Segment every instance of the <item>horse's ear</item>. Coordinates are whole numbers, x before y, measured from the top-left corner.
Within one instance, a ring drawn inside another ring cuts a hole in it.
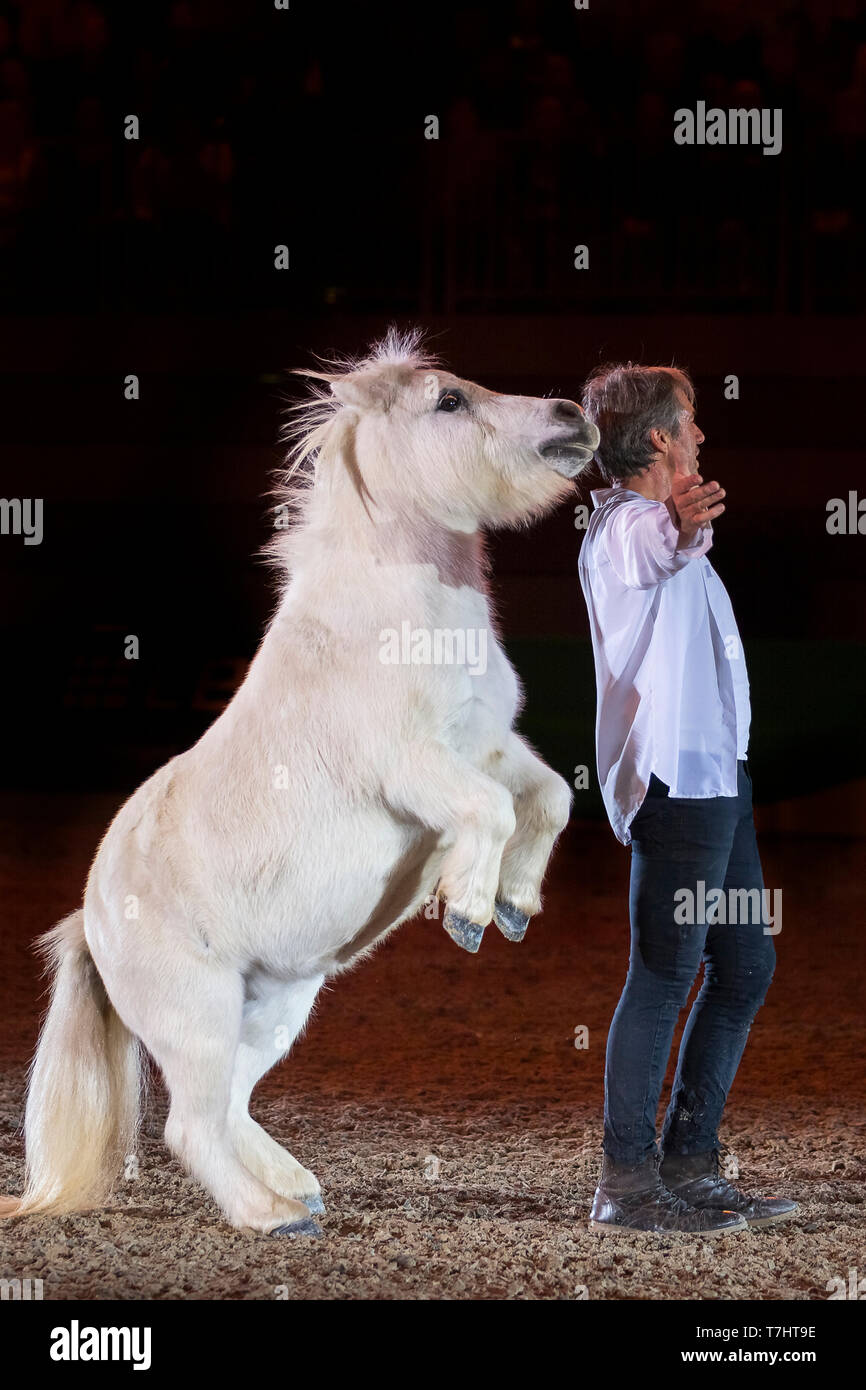
[[[341,404],[362,410],[373,409],[389,410],[396,392],[397,382],[391,373],[379,371],[358,371],[343,375],[331,381],[331,393]]]

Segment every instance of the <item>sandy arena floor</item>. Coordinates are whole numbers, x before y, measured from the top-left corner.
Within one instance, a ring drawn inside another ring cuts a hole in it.
[[[285,1240],[235,1232],[161,1145],[165,1096],[155,1080],[143,1133],[140,1176],[120,1184],[112,1207],[89,1215],[7,1223],[0,1228],[0,1276],[43,1278],[45,1299],[271,1299],[277,1297],[333,1299],[827,1299],[828,1281],[866,1270],[866,1115],[863,1078],[863,988],[859,965],[866,914],[861,841],[763,838],[765,882],[784,891],[784,920],[776,979],[756,1024],[731,1097],[722,1137],[739,1160],[743,1186],[799,1198],[802,1212],[790,1225],[721,1241],[597,1239],[585,1227],[599,1164],[604,1040],[625,972],[627,855],[604,826],[576,824],[561,845],[549,883],[546,909],[521,945],[509,945],[491,927],[475,959],[457,950],[434,921],[408,925],[369,962],[322,994],[313,1021],[292,1056],[256,1092],[255,1114],[321,1180],[328,1209],[322,1239]],[[43,1001],[29,942],[79,901],[88,863],[116,798],[7,798],[0,807],[3,900],[0,1136],[0,1191],[19,1191],[22,1166],[21,1116],[24,1082]],[[580,1024],[589,1028],[588,1050],[573,1045]]]

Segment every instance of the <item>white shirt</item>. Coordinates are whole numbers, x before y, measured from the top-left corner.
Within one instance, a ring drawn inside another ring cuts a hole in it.
[[[670,797],[701,798],[737,795],[737,760],[746,758],[751,714],[745,656],[728,594],[706,556],[713,540],[711,523],[699,531],[692,547],[677,549],[678,532],[666,505],[620,486],[593,491],[593,510],[579,556],[580,581],[589,610],[598,695],[596,735],[598,776],[610,823],[622,844],[630,843],[630,824],[643,802],[652,772],[669,786]]]

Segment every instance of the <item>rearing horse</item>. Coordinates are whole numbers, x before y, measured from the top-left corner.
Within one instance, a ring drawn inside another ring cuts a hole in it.
[[[446,903],[443,925],[458,943],[474,951],[491,920],[514,941],[540,906],[540,888],[552,848],[569,815],[570,789],[513,730],[519,685],[494,631],[486,588],[482,528],[523,524],[562,501],[598,443],[598,432],[571,401],[500,395],[454,377],[419,349],[417,335],[390,335],[368,358],[310,374],[320,383],[297,412],[290,480],[298,516],[270,547],[287,575],[278,610],[238,692],[196,745],[161,768],[122,807],[101,843],[89,876],[83,906],[42,939],[54,973],[52,1000],[33,1067],[26,1112],[27,1183],[21,1199],[4,1199],[4,1214],[71,1211],[102,1203],[137,1131],[141,1043],[164,1073],[171,1099],[165,1141],[236,1227],[291,1234],[318,1231],[310,1214],[323,1210],[318,1180],[249,1116],[250,1092],[302,1031],[322,982],[353,964],[436,894]],[[415,640],[418,634],[448,634],[439,644]],[[471,647],[484,661],[459,660]]]

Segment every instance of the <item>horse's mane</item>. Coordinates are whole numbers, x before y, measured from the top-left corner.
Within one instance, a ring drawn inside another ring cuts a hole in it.
[[[280,529],[263,548],[263,556],[281,569],[286,567],[289,556],[289,536],[302,521],[315,474],[316,461],[343,433],[338,427],[341,416],[353,415],[352,408],[341,404],[330,388],[343,377],[363,373],[375,374],[396,367],[414,370],[436,368],[440,360],[424,346],[424,331],[418,327],[402,331],[391,325],[382,339],[372,345],[366,354],[356,357],[317,358],[318,367],[292,369],[291,375],[304,377],[311,383],[305,399],[287,406],[280,438],[287,449],[284,466],[276,471],[275,482],[268,495],[276,499],[273,510]]]

